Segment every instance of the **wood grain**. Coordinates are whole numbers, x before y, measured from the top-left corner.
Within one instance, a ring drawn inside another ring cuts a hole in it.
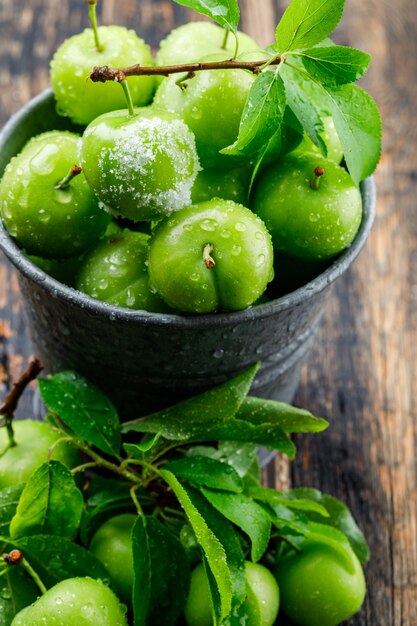
[[[344,499],[354,512],[371,543],[373,556],[367,570],[369,592],[363,611],[349,623],[353,626],[416,626],[417,622],[417,434],[415,400],[417,393],[417,221],[415,194],[417,179],[417,126],[414,112],[417,99],[417,14],[414,0],[348,0],[344,19],[336,34],[336,41],[370,51],[374,62],[363,86],[373,94],[381,108],[384,122],[384,154],[376,176],[379,195],[377,221],[368,245],[351,271],[337,284],[315,346],[304,372],[296,402],[329,419],[332,427],[319,437],[298,437],[299,455],[291,470],[292,483],[314,486]],[[82,0],[0,0],[0,123],[48,83],[47,63],[53,51],[64,38],[88,24]],[[31,350],[13,271],[3,258],[0,262],[0,391],[6,390],[11,376],[17,376]],[[99,13],[103,22],[131,25],[153,46],[175,25],[197,16],[167,0],[102,0]],[[264,45],[272,40],[277,18],[289,2],[270,0],[241,0],[243,28]],[[288,466],[280,460],[267,474],[281,484],[288,481]],[[28,393],[19,413],[27,415],[31,410],[32,397]]]

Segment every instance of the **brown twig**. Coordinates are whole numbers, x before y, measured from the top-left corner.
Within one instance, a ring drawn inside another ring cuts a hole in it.
[[[35,357],[31,357],[27,368],[15,383],[0,406],[0,414],[7,418],[11,418],[16,410],[19,400],[29,383],[37,378],[37,377],[44,368],[43,364]]]
[[[89,76],[93,82],[106,82],[108,81],[121,82],[130,76],[168,76],[172,74],[187,73],[191,79],[196,72],[210,70],[241,69],[249,71],[256,75],[260,73],[264,65],[278,65],[281,61],[281,57],[278,55],[271,60],[253,61],[241,61],[232,59],[221,61],[197,63],[192,63],[168,66],[142,66],[138,64],[125,68],[111,68],[107,66],[98,67],[94,67]]]

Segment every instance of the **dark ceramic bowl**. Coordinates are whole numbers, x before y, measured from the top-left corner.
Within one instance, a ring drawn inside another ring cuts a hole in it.
[[[238,312],[187,317],[128,310],[99,302],[56,281],[30,262],[0,224],[0,246],[18,271],[19,282],[36,354],[51,372],[71,368],[84,374],[109,393],[125,416],[139,415],[202,391],[226,380],[256,361],[260,361],[262,366],[254,384],[253,393],[264,397],[291,401],[298,384],[301,369],[313,340],[334,282],[350,265],[359,253],[369,235],[375,212],[375,190],[373,180],[368,178],[361,186],[364,208],[364,217],[359,231],[352,245],[317,277],[293,292],[269,302]],[[57,116],[52,92],[46,91],[31,101],[9,121],[0,136],[0,176],[12,156],[16,155],[33,135],[52,129],[75,129],[67,119]]]

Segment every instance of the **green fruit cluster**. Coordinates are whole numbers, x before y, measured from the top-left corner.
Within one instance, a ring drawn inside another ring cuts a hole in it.
[[[0,520],[3,548],[0,558],[0,613],[4,626],[123,626],[139,623],[166,626],[210,626],[233,623],[254,626],[274,626],[283,613],[299,626],[337,626],[361,609],[366,589],[362,566],[369,556],[367,544],[348,509],[333,497],[313,489],[301,488],[279,492],[261,485],[256,441],[289,455],[296,449],[287,437],[290,432],[321,432],[328,423],[304,410],[246,395],[258,369],[255,365],[226,383],[152,415],[122,424],[111,400],[89,381],[75,372],[62,372],[39,380],[39,389],[51,423],[14,419],[8,410],[5,427],[0,428]],[[215,448],[212,443],[219,426],[201,418],[221,413],[224,431]],[[11,406],[10,394],[2,405]]]
[[[75,133],[51,131],[33,138],[7,167],[0,184],[0,212],[7,229],[33,261],[51,275],[97,299],[123,307],[158,312],[206,313],[241,310],[267,298],[267,286],[271,294],[292,289],[307,280],[350,244],[358,231],[362,214],[361,193],[341,164],[343,152],[331,115],[324,118],[328,158],[324,158],[310,139],[286,125],[287,133],[273,138],[255,180],[255,160],[238,154],[225,154],[220,151],[236,141],[247,101],[256,77],[243,69],[204,70],[192,77],[175,74],[163,79],[152,76],[128,76],[129,112],[120,85],[84,80],[93,66],[125,67],[134,63],[153,65],[149,46],[132,31],[113,26],[89,29],[64,42],[51,61],[51,79],[59,112],[85,128],[81,137]],[[202,61],[213,62],[228,60],[237,43],[218,26],[196,21],[173,30],[161,44],[155,63],[159,65]],[[256,42],[243,33],[236,34],[242,57],[257,60],[265,58]],[[314,175],[320,169],[320,180]]]

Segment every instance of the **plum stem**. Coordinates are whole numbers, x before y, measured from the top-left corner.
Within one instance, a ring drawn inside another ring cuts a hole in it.
[[[230,32],[229,30],[225,29],[225,33],[223,42],[221,47],[222,47],[223,50],[226,50],[227,48],[227,44]]]
[[[277,55],[266,60],[258,61],[243,61],[235,59],[230,59],[222,61],[202,62],[165,66],[142,66],[138,64],[125,68],[111,68],[107,66],[98,67],[94,67],[90,74],[89,78],[94,82],[102,82],[113,81],[120,82],[129,76],[168,76],[172,74],[187,73],[190,79],[195,72],[210,70],[241,69],[251,72],[256,75],[260,74],[265,67],[272,65],[279,65],[281,62],[281,56]]]
[[[139,485],[133,485],[130,490],[130,495],[139,516],[144,517],[144,513],[141,505],[138,498],[137,499],[136,491],[139,487]]]
[[[208,270],[212,270],[216,265],[216,263],[212,256],[213,250],[214,252],[214,246],[210,243],[208,243],[204,246],[203,251],[203,257],[204,263],[206,267]]]
[[[70,184],[72,180],[82,172],[82,168],[78,165],[74,164],[75,165],[72,165],[69,171],[66,176],[62,179],[55,185],[55,189],[59,190],[63,190],[67,188]]]
[[[21,396],[28,385],[31,381],[35,380],[44,367],[42,363],[35,357],[31,357],[27,368],[13,385],[13,386],[0,406],[0,415],[4,416],[5,421],[3,425],[6,428],[9,441],[6,450],[17,445],[14,436],[13,426],[12,425],[14,414]]]
[[[23,557],[20,563],[25,570],[30,576],[38,587],[42,594],[44,595],[47,591],[47,590],[46,586],[45,586],[37,573],[28,562],[24,557]]]
[[[321,178],[324,176],[325,172],[324,168],[320,166],[319,166],[315,168],[314,172],[309,184],[311,189],[316,190],[320,189]]]
[[[124,92],[130,117],[133,117],[135,114],[134,107],[129,86],[127,82],[126,78],[125,78],[119,82]]]
[[[101,45],[98,33],[97,15],[96,8],[98,0],[88,0],[89,8],[89,15],[90,21],[94,36],[95,44],[96,48],[99,53],[103,52],[103,46]]]

